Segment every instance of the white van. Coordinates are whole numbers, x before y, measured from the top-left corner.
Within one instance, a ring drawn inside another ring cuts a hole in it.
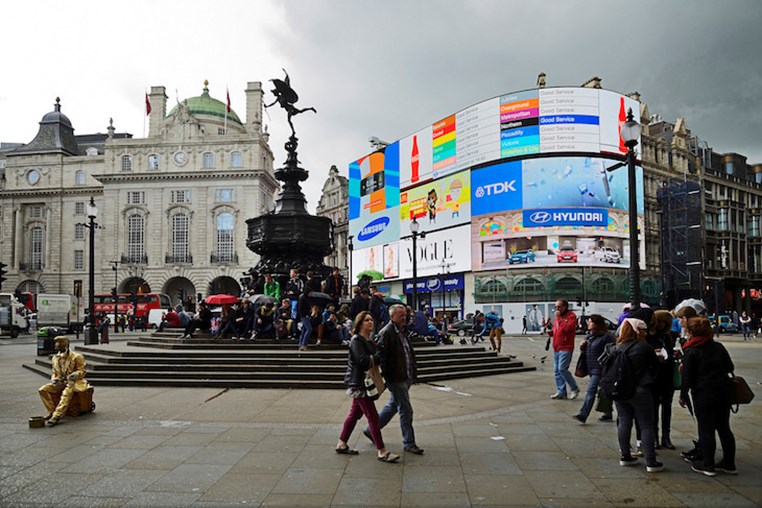
[[[150,309],[148,316],[148,322],[147,326],[152,329],[158,329],[162,321],[162,317],[167,311],[164,309]]]

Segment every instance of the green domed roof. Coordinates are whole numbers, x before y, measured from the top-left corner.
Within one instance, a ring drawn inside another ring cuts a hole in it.
[[[226,114],[227,104],[209,96],[208,81],[204,81],[203,93],[199,96],[185,99],[190,113],[194,115],[202,115],[215,116],[224,119]],[[227,113],[227,118],[228,122],[243,125],[235,111],[231,108],[230,112]],[[177,105],[170,111],[168,116],[171,116],[177,112],[179,105]]]

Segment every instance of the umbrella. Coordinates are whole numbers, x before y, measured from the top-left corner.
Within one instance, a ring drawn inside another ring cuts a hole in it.
[[[331,304],[335,303],[335,299],[326,293],[314,291],[309,294],[308,299],[311,304],[318,305],[322,305]]]
[[[218,305],[233,304],[238,302],[239,298],[235,296],[226,294],[216,294],[205,298],[205,302],[210,305]]]
[[[703,314],[706,310],[706,306],[703,300],[690,298],[682,301],[675,307],[674,312],[677,313],[681,308],[686,307],[691,307],[695,310],[697,314]]]
[[[403,304],[402,300],[397,297],[398,296],[388,295],[390,296],[385,296],[383,299],[384,303],[388,305],[399,304]]]
[[[278,303],[277,299],[269,295],[261,294],[255,294],[248,297],[250,302],[255,305],[264,305],[268,303],[271,303],[275,305]]]

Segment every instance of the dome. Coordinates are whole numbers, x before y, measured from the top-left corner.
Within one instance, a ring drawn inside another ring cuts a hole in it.
[[[54,111],[45,114],[40,122],[42,124],[57,124],[59,123],[66,127],[73,128],[71,123],[67,116],[61,113],[60,98],[56,97],[56,103],[54,106]]]
[[[208,81],[205,80],[202,95],[195,97],[188,98],[183,102],[187,102],[189,112],[193,115],[204,115],[217,117],[224,119],[226,115],[227,104],[209,96]],[[227,112],[227,118],[228,122],[243,125],[235,111],[231,108],[230,112]],[[177,111],[180,105],[177,105],[169,112],[168,116],[173,116]]]

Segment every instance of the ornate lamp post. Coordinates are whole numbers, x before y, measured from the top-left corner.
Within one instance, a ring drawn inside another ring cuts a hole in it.
[[[636,178],[636,155],[634,148],[638,143],[641,132],[641,125],[633,119],[632,108],[628,108],[627,121],[621,126],[621,136],[628,151],[626,155],[626,161],[628,169],[628,208],[630,229],[629,233],[630,249],[630,261],[629,274],[631,289],[631,302],[633,311],[639,309],[641,300],[640,287],[639,249],[638,236],[637,209]]]
[[[98,338],[94,308],[95,284],[95,229],[100,226],[94,221],[97,218],[98,210],[92,197],[87,205],[86,212],[90,223],[84,225],[89,228],[89,240],[90,244],[89,263],[89,288],[88,305],[90,325],[88,334],[85,338],[86,344],[98,344]]]
[[[447,259],[442,259],[441,268],[441,279],[442,301],[442,309],[443,313],[442,315],[443,331],[447,334],[447,325],[446,302],[446,291],[445,287],[446,275],[449,274],[450,264],[445,260]]]
[[[412,236],[412,276],[413,280],[412,295],[412,300],[414,312],[418,312],[417,297],[417,239],[419,235],[420,225],[414,217],[410,225],[410,229]]]
[[[118,269],[119,261],[111,261],[112,269],[114,272],[114,280],[115,282],[113,290],[114,306],[114,333],[118,333],[118,324],[117,320],[118,310],[118,302],[119,298],[118,287]]]

